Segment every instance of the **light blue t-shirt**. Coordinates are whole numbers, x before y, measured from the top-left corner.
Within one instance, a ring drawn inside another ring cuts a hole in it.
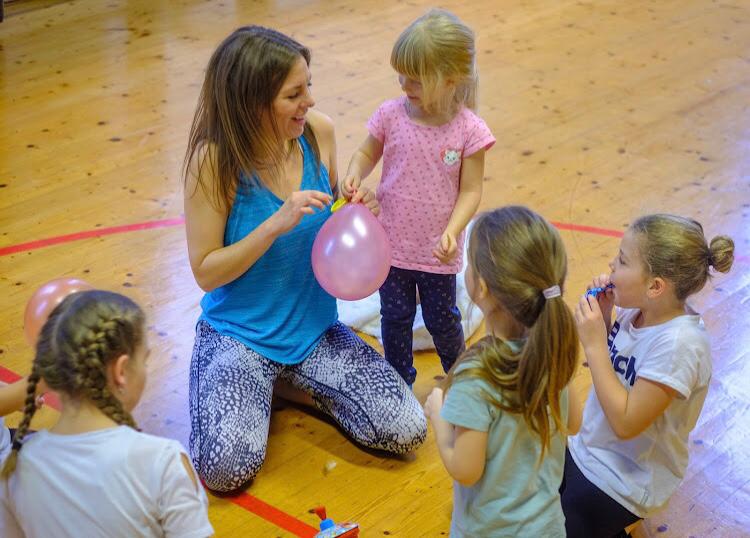
[[[482,391],[494,392],[485,381],[471,377],[458,377],[447,392],[441,416],[453,425],[488,433],[484,473],[478,482],[469,488],[454,482],[454,501],[450,533],[451,538],[538,537],[550,538],[565,537],[565,520],[560,501],[559,490],[563,476],[565,452],[565,438],[560,435],[554,435],[540,465],[541,441],[537,434],[531,431],[521,415],[501,411],[483,398]],[[568,400],[567,387],[561,394],[561,410],[563,422],[567,422]],[[470,360],[458,368],[457,372],[478,363]],[[509,342],[512,348],[519,349],[524,342]]]
[[[301,362],[310,354],[326,331],[337,320],[336,299],[323,290],[315,278],[311,263],[312,244],[318,232],[331,213],[330,206],[312,215],[305,215],[296,227],[277,238],[268,250],[242,275],[233,281],[204,295],[201,304],[203,312],[201,317],[221,334],[234,338],[265,357],[282,364],[295,364]],[[243,179],[237,193],[225,227],[224,245],[228,246],[242,239],[281,208],[283,201],[256,180]],[[322,163],[316,164],[312,149],[304,137],[299,137],[303,152],[303,169],[300,190],[316,190],[331,194],[328,171]]]

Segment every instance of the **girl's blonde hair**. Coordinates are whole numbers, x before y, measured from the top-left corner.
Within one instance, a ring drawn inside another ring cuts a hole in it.
[[[522,415],[529,428],[539,436],[542,444],[541,459],[549,445],[553,435],[563,435],[566,429],[561,408],[561,392],[569,384],[575,371],[579,352],[577,331],[572,314],[561,296],[546,299],[542,291],[558,285],[562,293],[567,270],[566,252],[559,233],[548,221],[526,207],[508,206],[481,215],[473,226],[469,242],[469,262],[475,275],[483,279],[494,302],[527,330],[527,336],[521,350],[517,352],[505,341],[495,338],[485,340],[465,353],[452,369],[447,378],[448,388],[455,377],[470,376],[483,380],[492,390],[482,395],[486,400],[503,411]],[[471,361],[456,374],[457,365]]]
[[[730,237],[723,235],[716,236],[707,243],[701,224],[692,219],[668,214],[652,214],[640,218],[631,224],[629,229],[639,238],[640,254],[648,273],[652,276],[667,279],[674,285],[676,298],[681,301],[702,289],[711,275],[709,271],[711,267],[724,274],[731,269],[734,259],[734,242]]]
[[[392,50],[390,63],[394,70],[403,75],[421,83],[422,87],[422,100],[425,110],[432,113],[454,113],[462,106],[472,109],[476,109],[476,99],[478,78],[475,63],[475,37],[473,31],[452,13],[439,9],[433,9],[408,26],[398,38]]]
[[[310,50],[291,38],[273,29],[253,25],[239,28],[226,38],[213,53],[209,61],[189,137],[188,145],[183,165],[184,179],[186,183],[191,172],[191,164],[197,156],[198,185],[205,189],[202,173],[205,164],[215,177],[213,192],[205,192],[216,206],[229,208],[243,176],[249,179],[262,170],[267,172],[271,181],[277,180],[278,173],[290,149],[282,138],[272,110],[273,103],[295,63],[302,59],[309,65],[311,60]],[[307,123],[303,135],[312,148],[316,163],[320,162],[320,153],[315,134]],[[272,132],[263,126],[269,124]]]
[[[92,290],[74,293],[65,298],[52,312],[42,329],[36,347],[36,354],[29,378],[23,418],[14,436],[12,450],[5,462],[2,472],[3,477],[9,476],[15,468],[18,454],[37,407],[35,394],[39,380],[43,379],[51,390],[63,393],[75,399],[89,400],[116,423],[136,427],[134,420],[108,388],[106,370],[108,363],[123,354],[132,356],[142,343],[145,317],[140,307],[127,297],[112,292]]]

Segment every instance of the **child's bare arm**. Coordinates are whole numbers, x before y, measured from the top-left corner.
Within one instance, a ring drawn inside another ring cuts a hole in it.
[[[372,171],[382,156],[383,150],[383,143],[373,136],[370,134],[355,152],[352,157],[349,164],[346,175],[340,187],[340,191],[347,200],[351,199],[355,192],[359,187],[363,179],[367,177]]]
[[[584,296],[579,302],[575,315],[580,337],[591,373],[595,391],[610,426],[616,435],[622,439],[630,439],[638,435],[654,422],[666,409],[677,395],[675,390],[663,384],[638,377],[629,392],[621,383],[612,367],[604,327],[605,323],[597,301]]]
[[[453,445],[450,449],[440,448],[441,457],[449,474],[464,487],[472,487],[484,474],[488,433],[461,427],[455,427]]]
[[[435,248],[433,253],[442,263],[448,263],[457,255],[457,239],[476,212],[481,200],[484,171],[484,164],[485,150],[480,150],[463,160],[462,164],[458,197],[450,218],[439,244]]]
[[[484,171],[485,150],[480,150],[462,161],[458,197],[446,230],[456,236],[460,235],[476,212],[481,200]]]
[[[569,435],[576,435],[580,429],[582,421],[582,416],[585,399],[582,398],[577,388],[573,386],[571,382],[568,387],[568,410],[567,433]]]
[[[27,390],[28,382],[26,377],[11,384],[0,386],[0,416],[4,416],[13,412],[23,410],[27,394]]]
[[[475,484],[483,475],[485,463],[487,440],[488,433],[452,425],[440,416],[440,412],[443,402],[443,390],[435,388],[425,404],[425,413],[431,422],[434,430],[440,455],[446,469],[451,476],[463,486],[469,487]]]
[[[628,392],[619,381],[612,367],[608,354],[604,356],[600,353],[586,354],[592,374],[593,384],[598,398],[610,426],[616,435],[623,440],[634,438],[651,425],[658,417],[664,413],[678,393],[673,389],[663,384],[642,378],[637,378],[632,389]]]

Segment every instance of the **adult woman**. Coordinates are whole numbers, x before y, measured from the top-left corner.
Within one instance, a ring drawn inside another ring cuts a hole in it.
[[[337,192],[336,147],[331,119],[311,109],[314,103],[310,93],[309,50],[285,35],[263,27],[251,26],[238,29],[219,46],[210,60],[192,129],[186,159],[185,211],[190,262],[197,283],[207,292],[202,301],[190,373],[191,453],[197,471],[208,487],[220,491],[234,490],[256,475],[265,457],[273,385],[279,379],[308,394],[316,407],[333,417],[357,442],[370,447],[403,454],[424,442],[427,424],[417,400],[389,365],[349,329],[337,321],[335,300],[316,283],[310,263],[311,245],[318,230],[330,213],[329,205]],[[376,214],[379,208],[372,193],[363,189],[356,197]]]

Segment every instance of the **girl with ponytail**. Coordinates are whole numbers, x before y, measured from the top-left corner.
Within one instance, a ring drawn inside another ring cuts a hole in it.
[[[475,223],[469,241],[466,285],[472,299],[485,315],[487,336],[465,352],[448,374],[445,391],[436,387],[425,404],[425,413],[432,422],[443,464],[455,481],[451,537],[488,536],[528,536],[565,537],[565,526],[558,489],[562,481],[566,435],[577,429],[579,413],[575,392],[567,389],[577,365],[578,342],[574,318],[561,297],[568,264],[560,234],[545,219],[525,207],[511,206],[484,213]]]
[[[146,379],[146,359],[148,355],[143,311],[133,301],[119,294],[103,291],[84,291],[69,295],[53,311],[41,331],[27,388],[24,416],[14,436],[10,454],[3,463],[0,484],[0,525],[4,536],[25,536],[29,538],[47,536],[125,537],[178,536],[205,537],[213,533],[207,517],[207,499],[184,450],[176,441],[156,437],[139,432],[131,413],[141,397]],[[62,408],[58,421],[49,431],[42,430],[25,439],[36,410],[36,390],[41,380],[60,396]]]

